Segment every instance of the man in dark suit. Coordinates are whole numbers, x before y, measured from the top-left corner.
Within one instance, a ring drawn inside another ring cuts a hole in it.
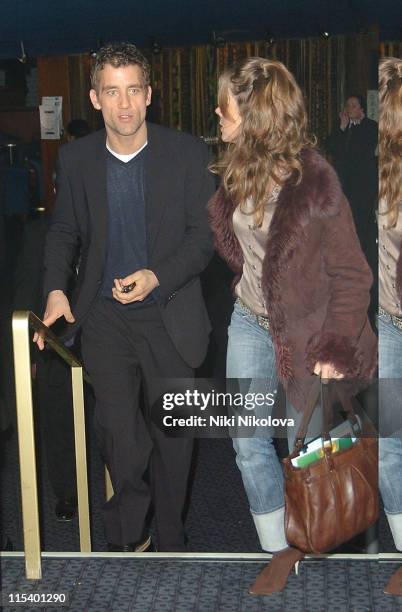
[[[368,218],[373,226],[375,224],[375,207],[377,203],[378,179],[376,153],[378,142],[378,126],[376,122],[366,116],[366,102],[364,97],[359,95],[352,95],[347,98],[344,109],[339,115],[339,125],[328,139],[328,152],[332,155],[334,165],[341,181],[343,190],[351,204],[359,233],[359,223],[367,223]],[[366,239],[366,235],[362,234],[361,238]]]
[[[339,115],[339,125],[328,139],[327,148],[332,157],[333,163],[341,182],[343,190],[351,206],[358,235],[363,250],[374,275],[374,281],[371,291],[371,302],[369,311],[371,322],[375,324],[377,315],[378,289],[376,281],[378,274],[378,256],[377,239],[378,231],[375,212],[378,204],[378,171],[376,153],[378,142],[378,124],[366,116],[366,99],[360,95],[351,95],[346,100],[344,109]]]
[[[93,382],[96,399],[95,418],[98,438],[111,475],[114,495],[105,505],[103,512],[106,537],[112,550],[135,550],[147,541],[146,516],[152,500],[159,548],[163,551],[184,551],[185,543],[182,516],[192,451],[192,439],[167,437],[150,419],[149,410],[142,414],[139,399],[141,384],[144,389],[147,407],[151,407],[169,387],[172,379],[189,379],[203,360],[207,349],[210,326],[201,292],[199,276],[212,255],[212,241],[206,215],[206,204],[214,189],[213,181],[207,170],[207,151],[202,142],[188,135],[147,123],[146,111],[151,99],[148,62],[132,44],[120,43],[106,46],[99,51],[92,70],[90,98],[94,107],[102,112],[106,129],[67,145],[60,150],[56,205],[45,248],[45,292],[48,297],[43,323],[50,325],[63,316],[67,322],[70,336],[81,326],[83,360]],[[77,286],[73,294],[71,308],[65,293],[78,244],[81,250]],[[43,338],[35,334],[39,347],[43,347]],[[150,488],[143,477],[149,469]]]

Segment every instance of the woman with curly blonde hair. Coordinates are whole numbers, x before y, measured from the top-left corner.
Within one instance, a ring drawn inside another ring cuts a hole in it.
[[[380,412],[379,467],[379,483],[385,511],[394,540],[396,548],[402,551],[402,429],[401,408],[402,376],[402,257],[401,253],[402,233],[402,59],[386,58],[380,62],[379,75],[379,94],[380,98],[379,129],[379,312],[378,320],[379,342]],[[385,588],[386,593],[394,595],[402,595],[402,567],[391,578]]]
[[[228,333],[227,378],[238,379],[242,392],[261,390],[262,378],[265,391],[275,392],[279,378],[286,390],[288,416],[299,423],[315,374],[323,378],[364,377],[372,375],[376,362],[376,340],[366,317],[372,276],[357,239],[350,209],[334,171],[315,149],[313,139],[309,136],[307,117],[302,93],[293,76],[281,62],[256,57],[243,60],[226,71],[220,78],[217,111],[223,140],[229,145],[213,169],[221,176],[222,184],[209,204],[209,213],[217,250],[236,274],[235,287],[236,300]],[[284,488],[282,469],[272,441],[272,430],[256,430],[254,437],[235,437],[233,443],[255,526],[263,549],[274,553],[271,561],[249,589],[252,594],[267,594],[282,590],[293,567],[303,557],[303,553],[287,545],[284,526]],[[270,407],[254,407],[257,416],[267,416]],[[293,438],[297,429],[297,424],[288,437]]]

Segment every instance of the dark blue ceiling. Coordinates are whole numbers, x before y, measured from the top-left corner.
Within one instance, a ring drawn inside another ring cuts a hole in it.
[[[374,24],[379,24],[382,39],[400,40],[402,24],[402,0],[157,0],[0,0],[0,58],[12,58],[20,54],[19,40],[24,40],[26,52],[30,56],[85,52],[97,47],[99,41],[130,40],[142,47],[149,45],[153,37],[161,46],[184,45],[211,42],[213,31],[224,32],[225,40],[254,40],[263,38],[269,31],[275,38],[316,36],[325,29],[334,34],[359,32]]]

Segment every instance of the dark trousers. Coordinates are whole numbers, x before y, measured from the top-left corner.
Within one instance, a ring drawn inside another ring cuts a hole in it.
[[[45,448],[49,479],[53,490],[57,498],[61,499],[68,498],[76,498],[77,494],[76,485],[76,476],[74,430],[71,381],[70,369],[60,357],[51,350],[46,350],[37,357],[37,388],[42,434],[42,442]]]
[[[120,545],[140,541],[147,513],[152,500],[159,549],[163,551],[185,550],[182,514],[186,496],[187,482],[192,453],[192,439],[167,437],[150,419],[150,408],[170,387],[170,378],[193,378],[192,370],[179,355],[165,329],[157,305],[152,305],[137,309],[131,309],[105,298],[99,298],[83,325],[82,342],[83,359],[92,381],[96,398],[95,415],[95,427],[101,450],[110,472],[115,495],[104,506],[103,513],[106,541]],[[140,397],[141,382],[144,386],[146,411],[141,411]],[[149,467],[150,488],[144,476]]]

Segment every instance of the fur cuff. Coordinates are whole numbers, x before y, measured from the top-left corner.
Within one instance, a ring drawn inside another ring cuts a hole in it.
[[[321,334],[317,334],[312,337],[308,343],[306,350],[306,361],[309,369],[312,373],[317,362],[326,363],[331,363],[339,373],[343,374],[348,378],[358,377],[362,368],[363,356],[356,344],[352,343],[349,338],[333,333],[328,332]]]

